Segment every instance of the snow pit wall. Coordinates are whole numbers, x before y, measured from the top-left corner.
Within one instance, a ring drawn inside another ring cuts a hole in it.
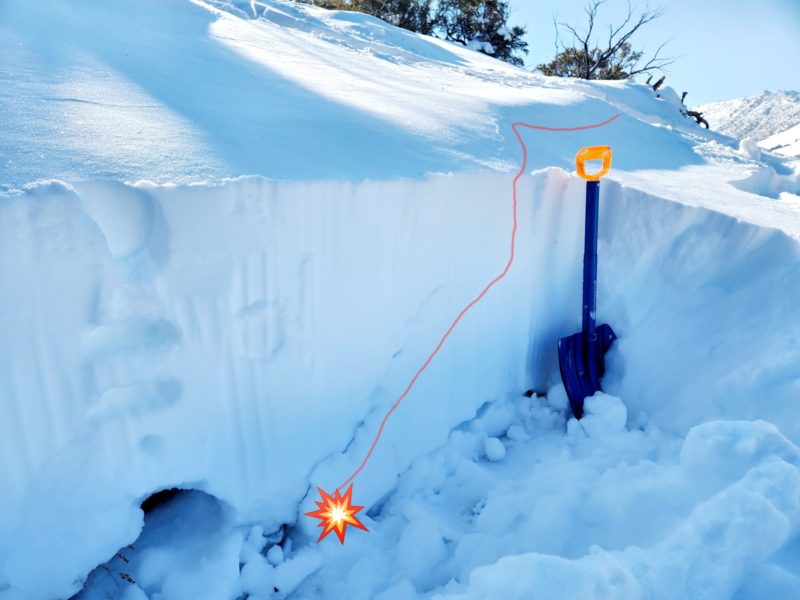
[[[3,356],[0,360],[0,588],[37,598],[68,597],[91,570],[139,534],[143,521],[139,503],[153,491],[176,486],[202,490],[231,505],[240,519],[274,529],[311,507],[309,483],[332,491],[360,464],[384,415],[459,312],[502,269],[508,257],[511,231],[511,174],[473,174],[387,182],[288,183],[246,178],[214,186],[130,186],[117,183],[43,184],[0,200]],[[626,401],[631,425],[652,424],[680,433],[709,418],[762,418],[775,423],[797,444],[800,427],[788,418],[797,396],[798,327],[793,312],[800,266],[797,243],[780,232],[758,228],[709,211],[662,200],[608,181],[601,190],[599,321],[611,323],[620,337],[610,354],[606,388]],[[579,329],[584,183],[560,170],[551,169],[520,179],[516,260],[506,278],[467,314],[387,426],[371,460],[355,482],[355,500],[368,506],[382,497],[414,459],[443,443],[452,427],[473,416],[483,403],[557,383],[556,339]],[[300,525],[314,536],[314,524],[300,518]]]

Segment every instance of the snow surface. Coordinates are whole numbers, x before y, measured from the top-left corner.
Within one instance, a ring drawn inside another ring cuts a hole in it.
[[[798,124],[783,131],[770,136],[761,141],[760,145],[767,150],[790,157],[800,157],[800,121]]]
[[[796,598],[800,593],[800,423],[797,414],[800,325],[795,299],[800,291],[800,191],[798,164],[699,127],[679,114],[672,89],[655,98],[647,85],[552,80],[516,69],[465,48],[402,31],[369,17],[283,2],[39,3],[17,0],[0,4],[0,108],[7,120],[0,132],[0,330],[6,351],[0,361],[0,599],[65,598],[415,598]],[[609,354],[604,392],[588,399],[583,420],[571,419],[555,356],[556,339],[579,328],[584,183],[571,174],[576,149],[599,142],[613,145],[615,164],[601,191],[599,317],[620,335]],[[529,166],[519,183],[517,257],[508,275],[463,320],[392,418],[353,492],[368,532],[349,530],[345,546],[330,538],[318,545],[316,522],[306,518],[317,484],[331,492],[360,464],[384,415],[460,310],[500,271],[508,257],[512,181],[522,154],[510,124],[520,121],[558,127],[598,122],[622,114],[604,129],[567,133],[524,130]],[[145,515],[139,505],[155,491],[183,488]]]

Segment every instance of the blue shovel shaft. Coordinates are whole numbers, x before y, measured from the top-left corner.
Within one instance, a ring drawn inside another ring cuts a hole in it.
[[[586,191],[585,229],[583,273],[583,294],[582,327],[580,332],[560,339],[558,347],[559,353],[559,365],[562,377],[574,416],[579,419],[582,417],[584,400],[601,389],[601,379],[604,373],[604,356],[616,337],[611,327],[606,324],[596,326],[596,310],[598,219],[599,203],[599,183],[595,181],[588,181]]]
[[[587,181],[586,188],[585,229],[583,267],[583,297],[582,320],[582,332],[591,356],[596,342],[596,304],[597,270],[598,257],[597,253],[598,235],[599,181]]]

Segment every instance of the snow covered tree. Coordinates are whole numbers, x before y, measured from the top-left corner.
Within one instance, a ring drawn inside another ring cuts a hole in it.
[[[435,3],[431,0],[299,0],[325,8],[363,12],[408,30],[429,35],[439,35],[450,41],[456,42],[483,53],[519,66],[524,64],[522,58],[516,55],[519,51],[527,54],[527,43],[522,39],[526,32],[524,27],[508,25],[509,9],[509,0],[439,0]]]
[[[431,0],[350,0],[354,10],[370,14],[404,29],[425,34],[431,34],[433,24],[432,19]]]
[[[569,77],[608,80],[626,79],[630,77],[642,55],[642,52],[633,51],[629,43],[623,43],[614,57],[604,58],[600,49],[596,48],[590,49],[588,56],[585,50],[576,48],[568,48],[562,51],[549,63],[537,66],[538,70],[544,74],[550,76]],[[593,65],[594,69],[590,77],[586,77],[586,71],[587,65]]]
[[[428,35],[432,34],[433,22],[433,12],[431,6],[431,0],[387,0],[386,5],[388,7],[389,17],[384,19],[395,25],[408,30]]]
[[[661,16],[664,11],[660,8],[653,10],[647,9],[636,18],[629,3],[627,16],[619,26],[609,26],[607,39],[602,43],[593,39],[598,10],[604,0],[592,0],[585,8],[588,21],[586,29],[581,32],[569,24],[561,23],[556,25],[556,43],[557,53],[553,60],[548,63],[538,65],[536,69],[546,75],[587,79],[628,79],[637,74],[663,69],[675,60],[659,57],[664,44],[658,47],[652,58],[643,64],[639,63],[645,53],[633,50],[630,39],[640,28]],[[567,30],[572,36],[571,46],[559,42],[559,26]]]
[[[523,66],[523,60],[515,53],[520,52],[527,54],[527,42],[522,39],[526,32],[525,27],[508,25],[509,5],[508,0],[439,0],[435,23],[435,29],[443,34],[445,38],[518,66]]]
[[[431,0],[318,0],[313,3],[324,8],[362,12],[381,19],[399,27],[412,31],[424,34],[431,34],[433,27],[433,12],[431,6]]]

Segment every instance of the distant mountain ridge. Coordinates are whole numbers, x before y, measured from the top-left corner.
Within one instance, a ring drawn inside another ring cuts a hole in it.
[[[780,91],[774,92],[766,91],[759,95],[711,103],[697,107],[709,121],[712,129],[739,139],[747,137],[760,141],[785,131],[800,124],[800,91]]]

